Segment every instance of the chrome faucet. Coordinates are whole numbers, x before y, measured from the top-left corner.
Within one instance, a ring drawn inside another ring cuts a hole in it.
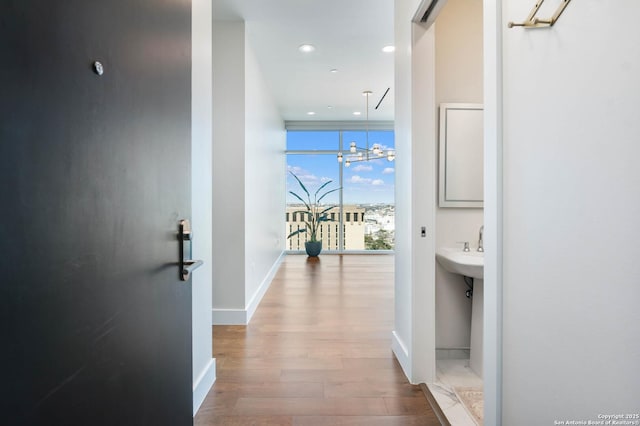
[[[483,239],[484,225],[482,225],[479,230],[479,238],[477,251],[480,252],[484,252],[483,241]]]

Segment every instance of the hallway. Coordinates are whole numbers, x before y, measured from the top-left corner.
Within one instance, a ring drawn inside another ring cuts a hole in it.
[[[218,367],[217,380],[195,418],[195,425],[440,425],[419,387],[409,384],[390,348],[393,317],[394,257],[390,255],[323,255],[317,259],[289,254],[284,260],[269,289],[248,326],[215,326],[213,348]]]

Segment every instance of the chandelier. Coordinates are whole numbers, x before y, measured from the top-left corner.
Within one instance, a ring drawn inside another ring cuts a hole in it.
[[[391,150],[384,151],[383,147],[378,143],[374,143],[370,149],[369,140],[369,96],[373,93],[367,90],[362,93],[366,100],[366,147],[358,147],[355,141],[351,141],[349,151],[345,156],[341,150],[336,157],[339,163],[344,162],[345,167],[349,167],[351,163],[376,160],[386,157],[388,161],[393,161],[395,158],[395,152]]]

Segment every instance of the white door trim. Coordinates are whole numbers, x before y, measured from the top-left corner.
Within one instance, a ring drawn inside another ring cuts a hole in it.
[[[502,38],[503,33],[502,0],[484,0],[483,10],[484,54],[484,168],[485,172],[484,181],[485,260],[484,273],[484,366],[484,424],[500,426],[502,418],[502,350],[503,278],[502,274],[503,240],[502,236],[503,224],[503,146],[502,131],[503,127],[502,64],[503,47]]]

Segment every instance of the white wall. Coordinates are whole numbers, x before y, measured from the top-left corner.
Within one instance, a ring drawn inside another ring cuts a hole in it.
[[[217,324],[247,324],[276,270],[284,250],[285,154],[286,135],[283,122],[263,78],[251,46],[246,37],[245,22],[215,22],[214,23],[213,75],[214,99],[214,188],[214,274],[212,323]]]
[[[446,102],[483,103],[483,49],[482,0],[447,0],[436,20],[436,98],[438,103]]]
[[[504,36],[504,220],[503,419],[503,425],[529,425],[552,424],[554,420],[597,420],[599,414],[638,413],[640,373],[640,281],[638,277],[638,239],[640,235],[640,121],[638,117],[640,62],[640,28],[637,24],[640,3],[635,0],[621,0],[614,3],[591,0],[570,3],[554,28],[540,30],[506,29],[506,22],[523,20],[533,6],[530,0],[502,0]],[[540,15],[550,15],[557,2],[552,2]]]
[[[213,143],[214,150],[213,163],[213,302],[214,315],[216,310],[240,315],[245,307],[245,213],[245,180],[244,169],[245,147],[245,83],[244,22],[215,22],[213,26]]]
[[[482,0],[448,0],[435,21],[436,55],[436,105],[447,102],[483,104],[483,93]],[[441,348],[458,348],[470,346],[471,317],[471,300],[466,298],[465,294],[467,287],[460,275],[447,272],[442,266],[436,263],[436,347]],[[479,228],[483,223],[483,210],[475,208],[437,208],[436,247],[462,247],[461,241],[469,241],[472,249],[477,249]],[[476,161],[484,161],[481,157]]]
[[[245,224],[244,228],[245,248],[245,303],[249,320],[266,291],[275,273],[285,246],[284,241],[285,206],[286,134],[283,121],[262,75],[253,50],[250,44],[245,42],[245,115],[246,119],[245,184]]]
[[[411,22],[420,2],[416,0],[395,0],[395,33],[396,53],[395,76],[395,93],[396,177],[396,236],[395,319],[392,348],[409,379],[412,383],[431,382],[435,379],[435,218],[434,212],[436,152],[435,148],[434,47],[434,28],[428,30]],[[420,238],[420,229],[424,226],[427,232],[427,238]]]
[[[212,116],[212,40],[211,3],[205,0],[193,0],[192,5],[192,104],[191,108],[192,126],[191,132],[192,142],[192,155],[191,159],[192,175],[191,184],[192,192],[191,221],[194,232],[193,249],[193,256],[204,260],[204,264],[192,275],[192,351],[193,373],[193,409],[194,415],[215,380],[215,361],[212,357],[211,311],[212,277]]]

